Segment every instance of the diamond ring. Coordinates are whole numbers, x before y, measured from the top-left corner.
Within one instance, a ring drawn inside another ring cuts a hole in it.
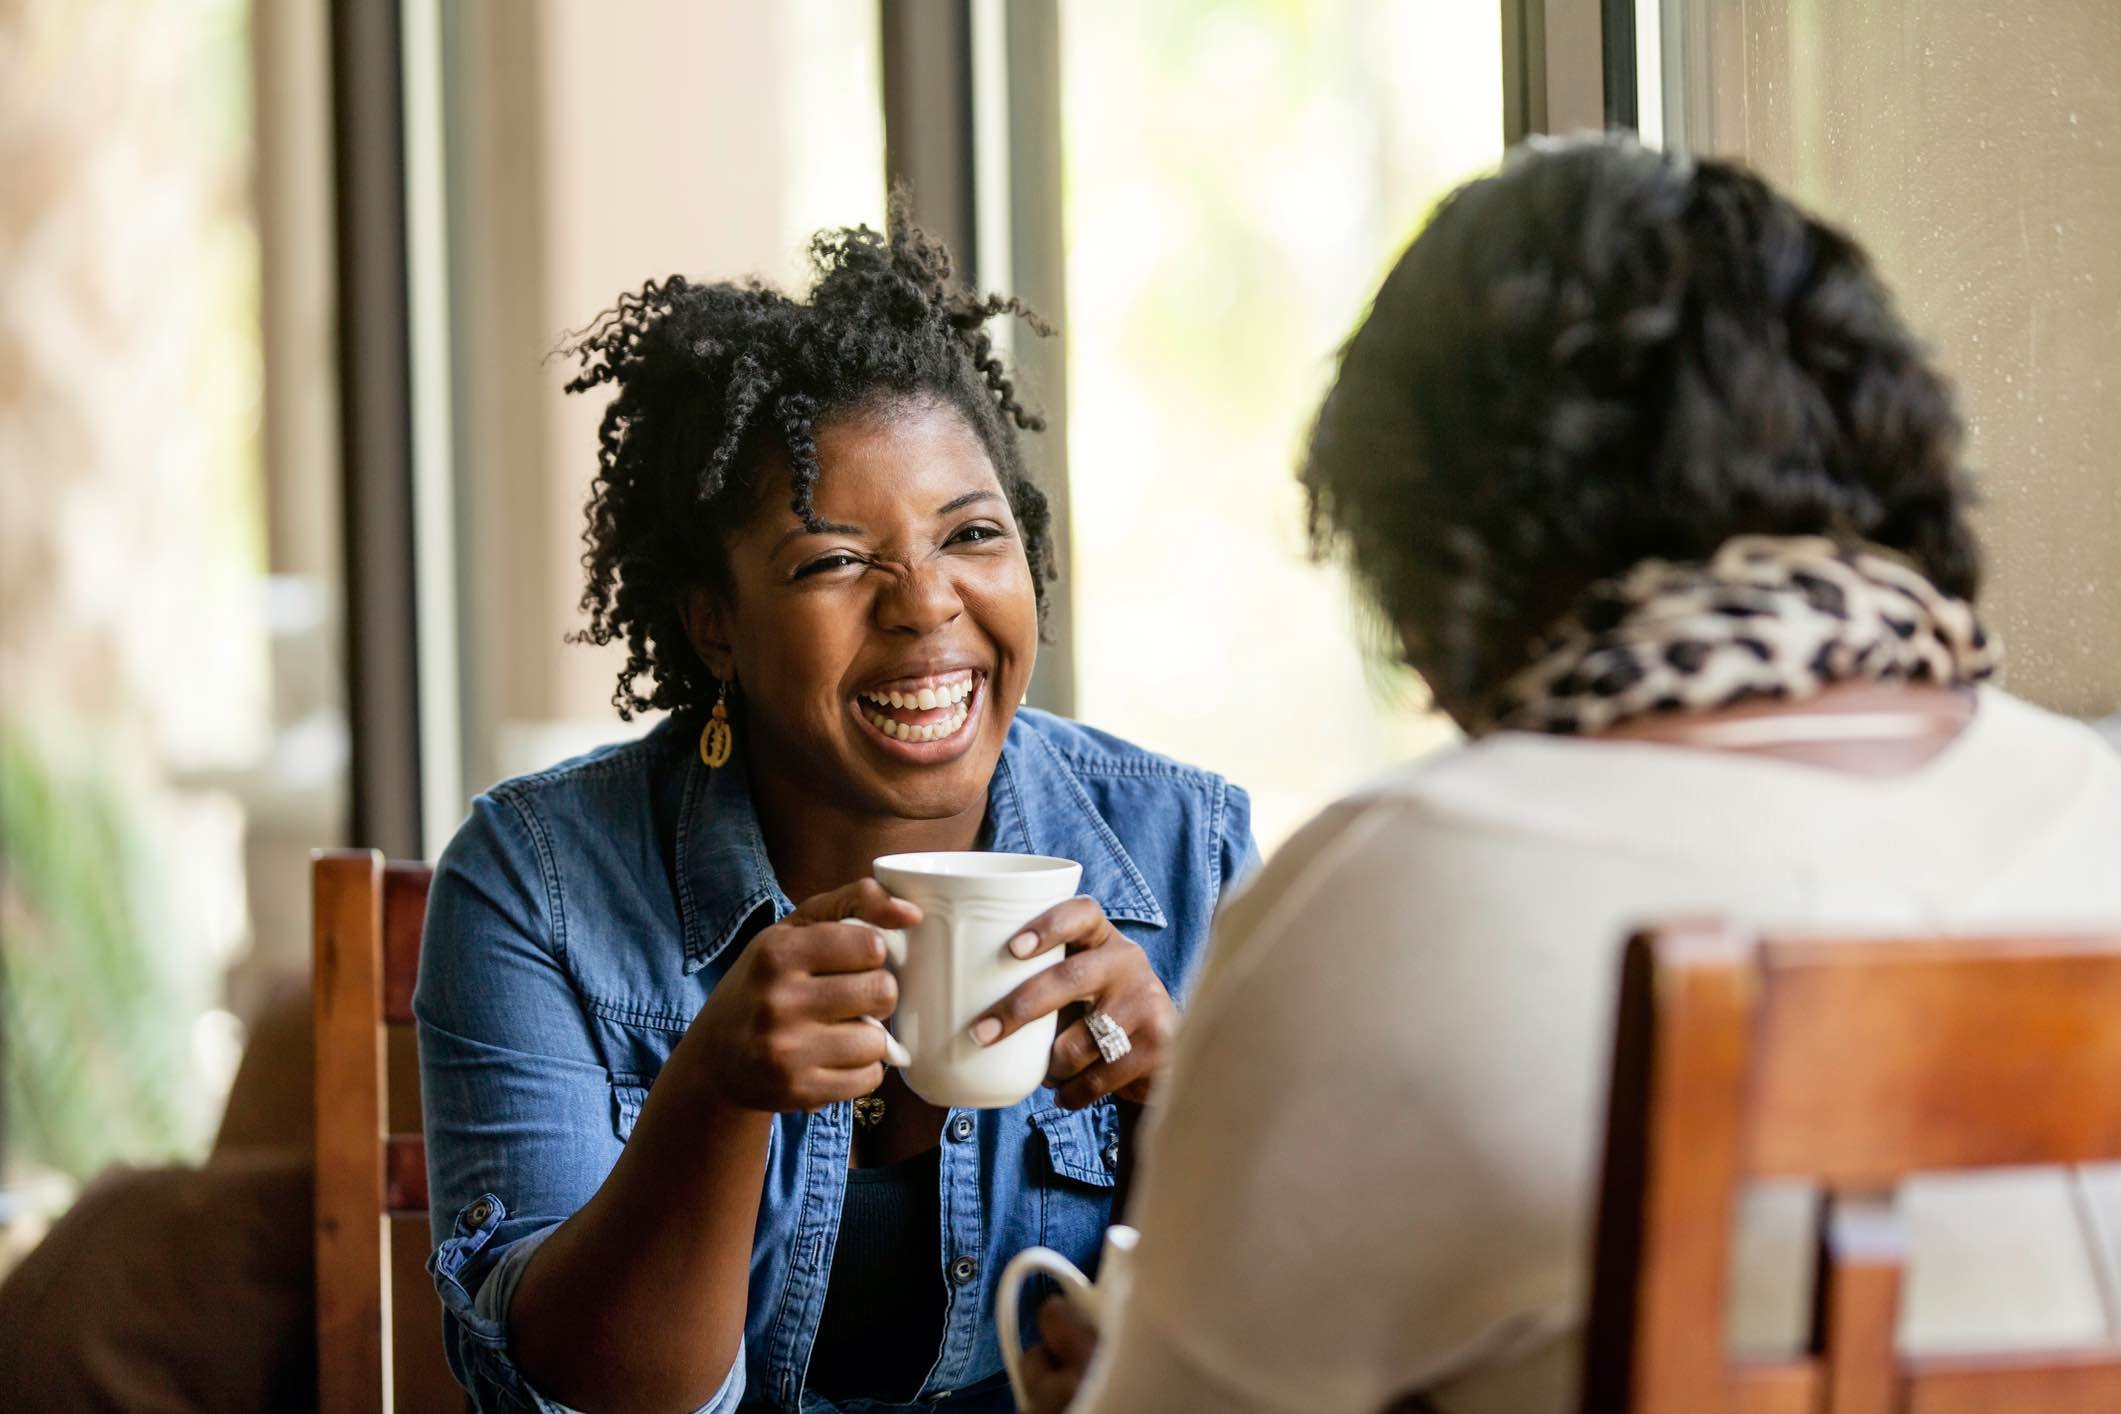
[[[1107,1063],[1115,1063],[1131,1052],[1131,1041],[1123,1027],[1111,1015],[1092,1009],[1084,1018],[1086,1026],[1103,1060]]]

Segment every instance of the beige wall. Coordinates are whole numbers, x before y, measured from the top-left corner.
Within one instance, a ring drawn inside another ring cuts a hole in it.
[[[1853,231],[1872,250],[1911,318],[1958,383],[1973,435],[1971,453],[1987,499],[1980,519],[1989,552],[1988,616],[2007,645],[2006,681],[2014,690],[2058,709],[2092,717],[2121,710],[2121,3],[2107,0],[1694,0],[1687,17],[1706,24],[1708,132],[1693,113],[1695,149],[1738,154]]]

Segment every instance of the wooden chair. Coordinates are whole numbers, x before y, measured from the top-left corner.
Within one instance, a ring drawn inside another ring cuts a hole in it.
[[[1942,1414],[2121,1411],[2121,1349],[1906,1358],[1893,1347],[1905,1247],[1889,1201],[1896,1185],[1911,1173],[2021,1164],[2072,1164],[2121,1158],[2121,936],[1759,942],[1717,925],[1686,925],[1636,938],[1626,951],[1598,1229],[1583,1408],[1629,1414]],[[1806,1179],[1821,1189],[1813,1332],[1806,1352],[1784,1360],[1738,1361],[1725,1354],[1725,1315],[1736,1198],[1750,1179]]]
[[[313,857],[315,1124],[314,1234],[319,1408],[325,1414],[372,1414],[393,1409],[463,1408],[464,1398],[447,1373],[440,1340],[440,1307],[421,1268],[429,1242],[424,1144],[418,1131],[417,1084],[410,1027],[412,995],[431,871],[424,863],[388,862],[375,850],[321,851]]]

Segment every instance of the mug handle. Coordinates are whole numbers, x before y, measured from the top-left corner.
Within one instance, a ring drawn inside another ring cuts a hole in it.
[[[906,934],[901,930],[871,926],[883,939],[887,952],[886,966],[896,974],[904,966],[907,949]],[[911,1055],[879,1018],[864,1015],[861,1019],[876,1027],[885,1034],[886,1064],[903,1069],[912,1066]]]
[[[1085,1275],[1062,1254],[1043,1246],[1022,1250],[1003,1269],[997,1299],[997,1335],[1004,1363],[1018,1407],[1026,1407],[1029,1399],[1023,1382],[1019,1298],[1023,1282],[1033,1274],[1046,1274],[1058,1282],[1067,1297],[1095,1321],[1096,1315],[1095,1289]]]

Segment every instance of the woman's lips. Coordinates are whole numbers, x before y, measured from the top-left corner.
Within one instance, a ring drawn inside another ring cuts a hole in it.
[[[967,727],[982,705],[984,674],[968,669],[919,678],[897,681],[856,694],[854,711],[867,728],[896,755],[912,760],[931,761],[947,758],[971,740]]]

